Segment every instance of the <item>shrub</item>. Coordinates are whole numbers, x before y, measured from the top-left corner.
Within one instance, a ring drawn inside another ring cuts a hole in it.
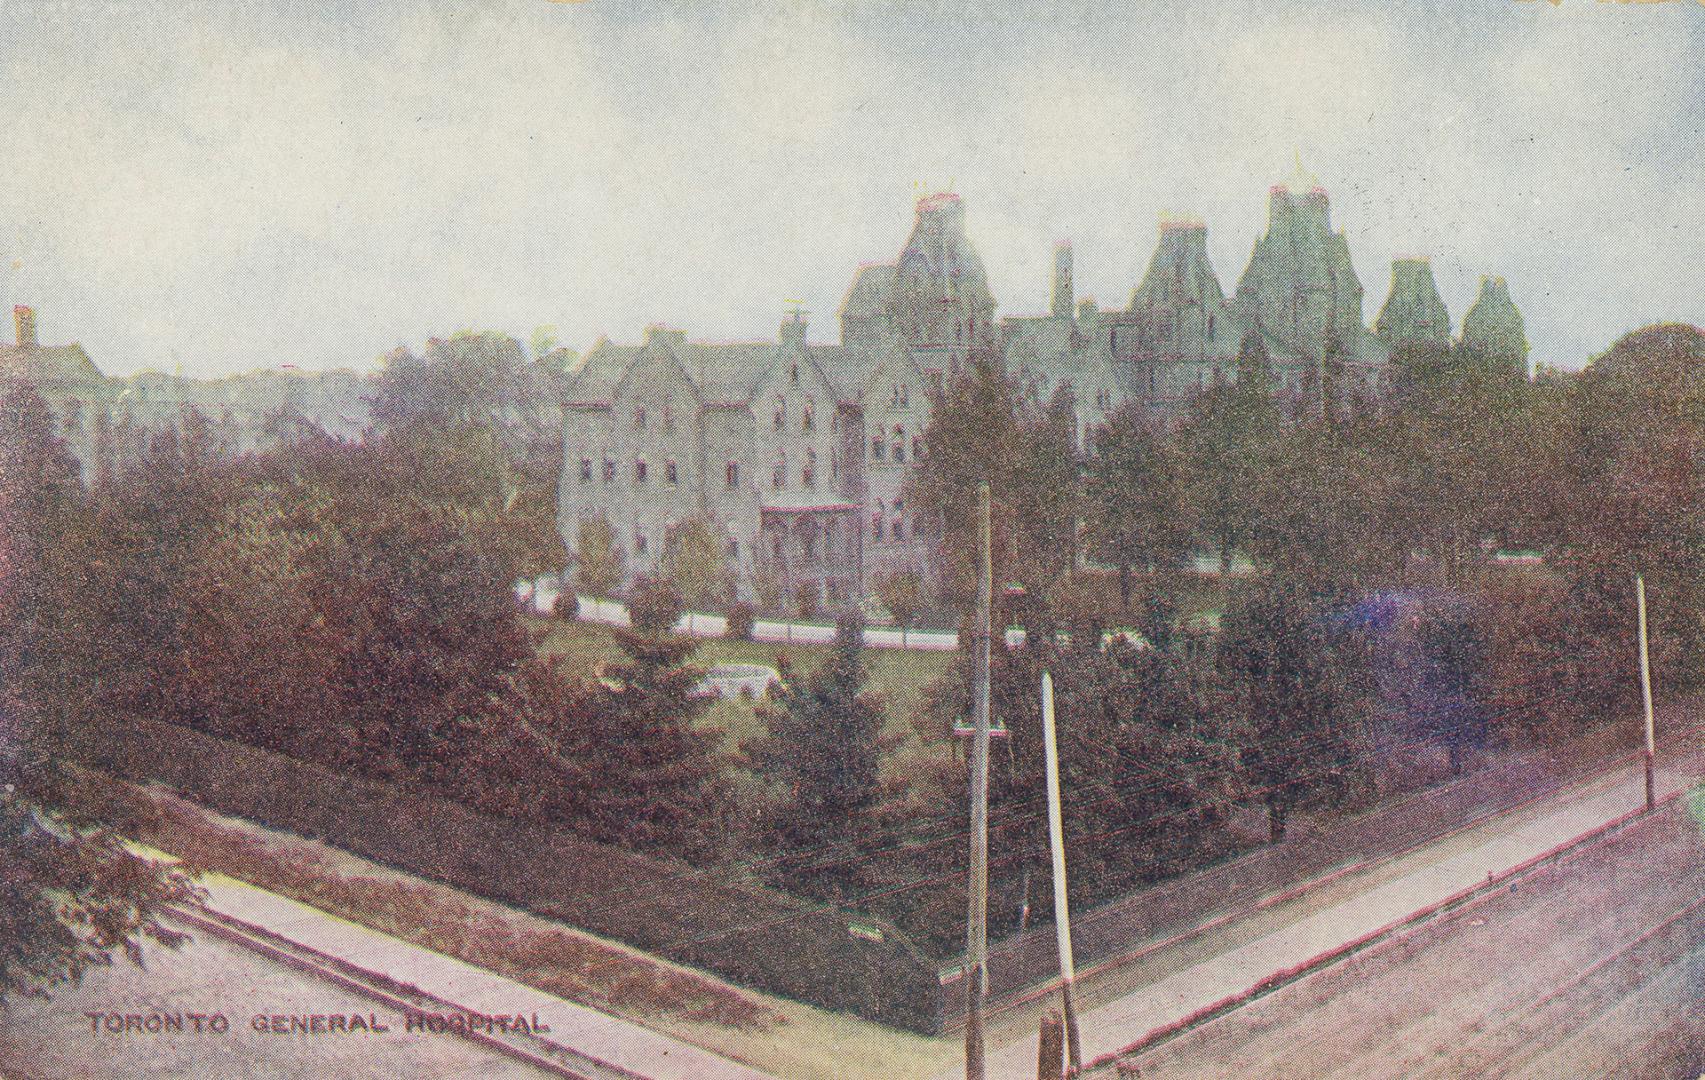
[[[552,611],[555,618],[565,622],[575,622],[579,621],[578,601],[576,595],[572,591],[560,593],[553,602]]]
[[[725,638],[748,641],[752,640],[755,617],[755,611],[751,603],[737,602],[729,610],[726,621]]]

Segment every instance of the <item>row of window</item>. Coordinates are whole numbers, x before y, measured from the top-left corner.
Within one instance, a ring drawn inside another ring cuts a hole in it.
[[[903,464],[906,460],[906,433],[903,425],[895,425],[891,439],[878,432],[871,440],[871,459],[880,462],[890,460],[897,464]],[[911,451],[913,459],[917,460],[923,458],[923,439],[919,436],[913,436],[911,440]]]
[[[772,421],[773,431],[783,431],[787,424],[787,402],[781,394],[776,394],[774,400]],[[813,397],[807,395],[803,407],[799,430],[806,432],[815,430],[815,402]]]
[[[634,460],[632,467],[634,483],[647,483],[651,474],[649,464],[644,458]],[[679,469],[676,461],[668,460],[664,467],[664,482],[671,486],[679,484]],[[579,474],[581,483],[589,483],[593,478],[594,464],[591,458],[582,458],[580,464]],[[601,476],[603,482],[607,483],[615,481],[617,464],[609,458],[602,461]]]
[[[648,419],[646,405],[636,405],[632,412],[633,427],[637,430],[646,430]],[[661,424],[663,431],[672,433],[675,429],[675,419],[672,405],[666,403],[662,408]]]

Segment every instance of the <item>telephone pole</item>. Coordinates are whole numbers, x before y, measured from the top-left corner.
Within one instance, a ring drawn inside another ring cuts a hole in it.
[[[990,732],[990,646],[992,615],[992,565],[989,482],[979,483],[979,567],[973,664],[974,696],[974,724],[970,782],[970,847],[968,893],[967,1010],[965,1060],[967,1080],[985,1080],[983,1015],[986,975],[986,924],[987,896],[988,788]]]
[[[1645,807],[1649,811],[1655,808],[1654,745],[1654,721],[1648,648],[1646,605],[1643,576],[1636,574],[1639,645],[1645,726],[1644,764],[1645,768]]]
[[[1075,970],[1070,930],[1054,702],[1052,675],[1045,670],[1042,675],[1042,712],[1052,865],[1056,932],[1062,981],[1061,994],[1068,1053],[1069,1075],[1075,1077],[1082,1067],[1079,1029],[1072,994]]]

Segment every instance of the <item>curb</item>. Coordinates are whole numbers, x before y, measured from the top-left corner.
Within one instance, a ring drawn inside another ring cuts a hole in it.
[[[167,917],[199,929],[342,988],[378,1000],[403,1013],[442,1013],[481,1015],[447,999],[325,953],[254,924],[206,907],[194,909],[172,904]],[[443,1032],[464,1039],[569,1080],[648,1080],[640,1074],[537,1035],[511,1032],[498,1034],[479,1031],[470,1025]]]

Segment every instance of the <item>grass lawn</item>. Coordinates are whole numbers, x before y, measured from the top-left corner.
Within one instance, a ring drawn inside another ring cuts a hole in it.
[[[908,743],[897,750],[897,756],[946,751],[945,742],[933,747],[917,746],[915,720],[922,712],[927,688],[950,668],[953,653],[873,647],[865,650],[868,676],[865,689],[878,695],[886,711],[888,734],[905,737]],[[590,678],[603,665],[622,657],[607,626],[587,622],[567,623],[537,617],[531,621],[536,628],[548,631],[540,646],[542,653],[563,657],[568,672]],[[734,663],[752,663],[778,667],[777,656],[787,656],[797,677],[808,674],[818,668],[831,651],[826,645],[761,643],[720,638],[701,639],[691,663],[702,668]],[[726,730],[731,750],[741,741],[763,733],[752,703],[728,697],[714,703],[705,721]]]

